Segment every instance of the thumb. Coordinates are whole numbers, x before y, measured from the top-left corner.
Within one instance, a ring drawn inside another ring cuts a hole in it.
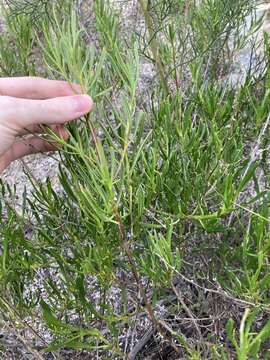
[[[45,124],[49,125],[56,124],[63,124],[72,120],[74,120],[90,112],[93,106],[93,102],[90,96],[86,95],[79,95],[75,96],[60,97],[46,100],[32,100],[9,97],[4,96],[0,97],[0,106],[2,114],[1,118],[1,122],[6,123],[12,123],[19,129],[29,126],[39,124]]]

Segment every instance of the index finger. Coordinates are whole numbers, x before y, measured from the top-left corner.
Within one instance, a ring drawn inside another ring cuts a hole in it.
[[[67,81],[45,79],[40,77],[15,77],[13,78],[0,78],[0,95],[9,96],[18,98],[33,99],[46,99],[72,95],[81,94],[82,90],[80,85],[66,82]]]

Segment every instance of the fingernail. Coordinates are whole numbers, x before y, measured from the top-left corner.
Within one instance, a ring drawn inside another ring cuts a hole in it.
[[[87,113],[91,110],[93,105],[93,101],[90,96],[86,95],[79,95],[73,97],[74,101],[74,110],[77,116],[80,116]]]

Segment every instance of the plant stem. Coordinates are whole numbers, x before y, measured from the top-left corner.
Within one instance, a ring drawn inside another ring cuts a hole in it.
[[[125,228],[115,203],[113,203],[116,219],[118,226],[122,242],[122,246],[127,255],[129,263],[131,267],[132,272],[142,297],[148,314],[150,319],[157,330],[164,337],[177,353],[179,353],[179,349],[173,342],[171,338],[167,334],[162,325],[158,320],[155,315],[151,304],[148,299],[144,289],[139,275],[137,271],[135,262],[134,261],[134,257],[132,251],[129,246],[126,236]]]
[[[144,15],[146,26],[149,34],[151,50],[152,54],[154,58],[156,67],[164,90],[167,96],[170,92],[166,79],[164,67],[160,58],[158,42],[157,42],[152,19],[148,11],[147,6],[145,2],[145,0],[139,0],[139,3]]]

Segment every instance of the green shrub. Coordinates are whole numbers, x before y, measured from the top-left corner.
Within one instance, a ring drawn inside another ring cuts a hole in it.
[[[24,327],[30,322],[33,336],[37,338],[35,329],[37,318],[51,337],[51,342],[42,344],[44,351],[56,354],[62,349],[86,350],[95,358],[135,358],[131,332],[140,330],[142,316],[159,342],[161,355],[164,342],[171,350],[171,358],[206,359],[259,358],[267,353],[265,344],[269,339],[269,326],[256,328],[255,317],[245,312],[241,323],[243,308],[259,308],[263,320],[269,312],[269,172],[268,168],[269,102],[268,38],[264,44],[264,53],[259,56],[250,50],[250,65],[236,84],[232,82],[236,59],[243,49],[256,47],[253,35],[261,27],[261,21],[255,17],[254,3],[245,1],[205,0],[199,2],[138,0],[138,23],[126,25],[121,22],[121,16],[108,1],[98,0],[87,10],[80,8],[80,2],[47,3],[10,1],[10,7],[5,10],[6,30],[0,41],[0,75],[40,74],[79,83],[95,100],[95,108],[91,114],[69,126],[70,140],[66,143],[56,138],[63,146],[60,152],[59,177],[62,191],[55,191],[49,178],[44,185],[31,179],[34,189],[33,194],[24,194],[23,206],[19,214],[8,202],[13,190],[2,184],[0,273],[1,279],[0,301],[4,320],[19,328]],[[144,62],[155,71],[149,87],[141,86]],[[91,30],[83,25],[82,15],[84,11],[92,11]],[[90,31],[95,31],[98,40],[89,43]],[[231,318],[240,326],[239,339]],[[32,49],[39,55],[33,59]]]

